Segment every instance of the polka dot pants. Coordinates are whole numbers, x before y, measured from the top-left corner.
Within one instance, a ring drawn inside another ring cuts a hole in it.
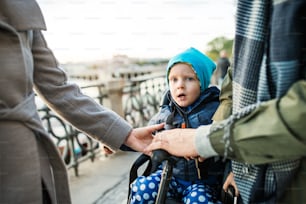
[[[167,198],[175,198],[180,200],[184,203],[189,204],[212,204],[214,203],[221,204],[221,202],[213,202],[214,200],[212,197],[213,189],[206,185],[201,181],[197,181],[196,183],[182,182],[176,178],[172,177],[167,194]],[[154,173],[146,177],[142,176],[138,177],[131,185],[131,204],[154,204],[157,195],[159,183],[160,183],[162,170],[159,170]]]

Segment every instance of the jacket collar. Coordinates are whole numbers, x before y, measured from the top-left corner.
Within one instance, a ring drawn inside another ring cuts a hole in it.
[[[170,91],[167,92],[168,96],[169,104],[171,106],[175,106],[180,112],[184,114],[188,114],[190,113],[198,107],[201,106],[202,103],[208,103],[212,101],[219,101],[219,96],[220,92],[218,88],[214,86],[210,86],[212,87],[209,87],[202,92],[201,92],[200,96],[194,103],[189,106],[185,108],[183,108],[179,107],[173,99],[170,94]]]
[[[39,6],[35,0],[1,0],[0,3],[0,19],[15,28],[16,30],[21,31],[32,29],[37,29],[46,30],[46,27],[43,15]]]

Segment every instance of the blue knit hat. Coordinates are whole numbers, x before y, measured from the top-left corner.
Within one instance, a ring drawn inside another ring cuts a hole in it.
[[[192,47],[170,59],[168,63],[166,75],[166,79],[168,84],[169,84],[169,82],[168,78],[170,70],[175,64],[180,63],[187,63],[191,65],[197,76],[200,82],[201,92],[208,88],[213,73],[216,68],[216,66],[214,62],[208,57],[195,48]]]

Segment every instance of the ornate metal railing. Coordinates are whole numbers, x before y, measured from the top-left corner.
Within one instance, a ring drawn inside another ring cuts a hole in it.
[[[153,115],[158,111],[161,101],[163,95],[165,90],[165,82],[164,75],[150,75],[146,76],[143,76],[130,79],[129,84],[125,87],[124,92],[125,99],[124,100],[124,113],[125,119],[131,123],[135,127],[145,126]]]
[[[68,169],[73,168],[76,176],[78,176],[78,168],[80,163],[88,159],[94,160],[96,156],[100,153],[101,147],[101,143],[83,134],[67,123],[55,114],[46,106],[42,102],[38,110],[44,126],[59,150],[63,160],[67,166]],[[145,126],[149,120],[159,109],[161,99],[165,89],[164,75],[152,75],[148,76],[135,77],[129,80],[123,90],[122,95],[124,114],[125,119],[135,127]],[[104,84],[92,84],[94,85],[82,86],[81,88],[83,93],[88,95],[96,100],[98,103],[103,104],[105,99],[108,99],[108,95],[107,90]]]

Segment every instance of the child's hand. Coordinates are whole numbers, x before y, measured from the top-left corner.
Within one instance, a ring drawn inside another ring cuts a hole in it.
[[[103,150],[106,155],[109,155],[114,153],[115,152],[108,147],[103,145]]]
[[[227,177],[224,183],[223,188],[223,189],[226,193],[230,185],[234,187],[235,191],[235,196],[238,196],[239,194],[238,188],[234,180],[234,176],[233,172],[230,172]]]

